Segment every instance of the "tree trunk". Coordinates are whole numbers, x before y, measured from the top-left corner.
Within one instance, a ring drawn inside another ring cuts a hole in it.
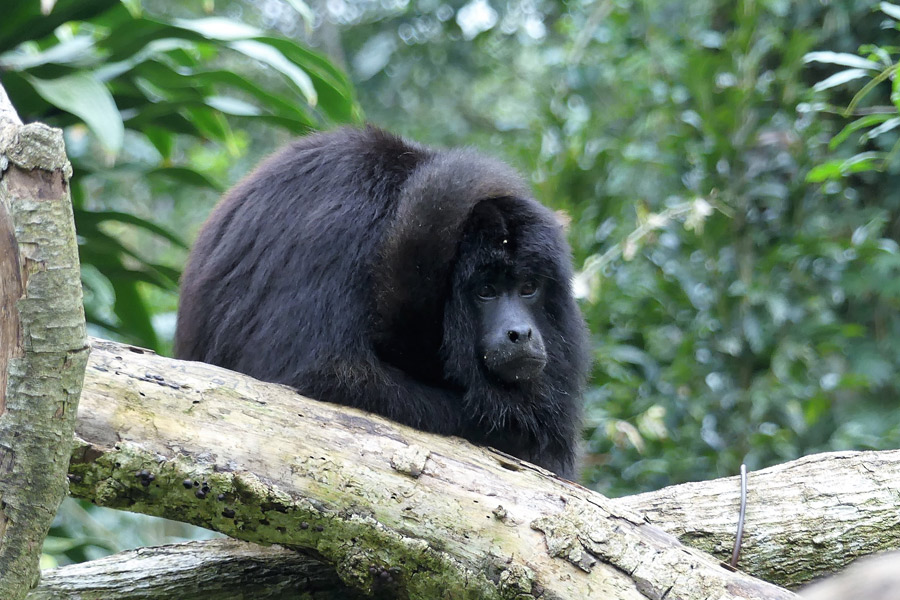
[[[41,546],[66,489],[65,475],[71,450],[76,411],[88,354],[80,281],[79,265],[68,182],[72,170],[66,158],[61,131],[38,123],[23,126],[0,86],[0,599],[19,600],[37,582]]]

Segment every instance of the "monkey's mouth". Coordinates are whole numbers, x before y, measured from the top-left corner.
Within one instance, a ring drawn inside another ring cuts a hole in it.
[[[513,383],[531,380],[541,374],[545,367],[547,362],[545,353],[517,353],[511,356],[502,352],[485,355],[485,363],[489,370],[501,380],[506,383]]]

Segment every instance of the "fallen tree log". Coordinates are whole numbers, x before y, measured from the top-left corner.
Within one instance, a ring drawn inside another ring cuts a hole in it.
[[[162,358],[133,347],[95,340],[85,379],[76,433],[80,439],[69,470],[73,494],[101,505],[147,513],[201,525],[243,540],[280,544],[309,552],[334,567],[345,584],[367,594],[381,593],[418,598],[684,598],[793,598],[790,592],[722,567],[711,557],[683,545],[621,505],[514,458],[452,438],[429,435],[362,412],[302,398],[284,386],[269,384],[209,365]]]

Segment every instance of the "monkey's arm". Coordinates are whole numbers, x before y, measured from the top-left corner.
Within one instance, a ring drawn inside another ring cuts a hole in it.
[[[420,430],[447,435],[458,435],[461,427],[462,394],[451,390],[429,386],[410,377],[402,371],[375,359],[352,363],[345,360],[331,361],[301,375],[293,384],[301,393],[315,399],[351,406],[372,412]]]

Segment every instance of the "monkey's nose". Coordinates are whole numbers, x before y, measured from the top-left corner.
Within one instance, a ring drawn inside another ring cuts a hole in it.
[[[508,330],[507,335],[508,339],[513,343],[517,343],[521,340],[527,341],[532,338],[532,332],[531,328],[524,329],[519,330]]]

